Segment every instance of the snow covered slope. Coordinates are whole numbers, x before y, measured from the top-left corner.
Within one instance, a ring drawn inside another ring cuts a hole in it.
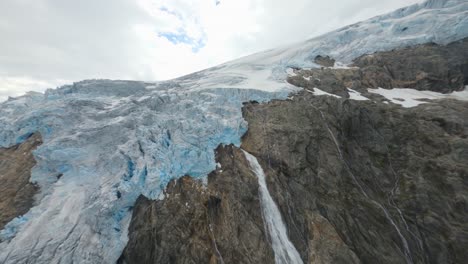
[[[27,214],[12,221],[0,233],[0,263],[26,263],[30,261],[37,263],[115,263],[127,241],[126,233],[133,204],[140,193],[154,199],[161,197],[161,191],[170,180],[186,175],[202,178],[215,168],[213,149],[220,144],[238,144],[248,126],[241,116],[241,103],[249,100],[266,101],[276,98],[283,99],[296,88],[286,83],[288,67],[317,67],[312,60],[317,55],[329,55],[344,63],[362,54],[433,41],[442,45],[468,36],[468,2],[461,0],[443,1],[432,1],[398,10],[390,14],[374,18],[298,44],[253,55],[209,69],[173,80],[151,84],[140,82],[96,80],[86,81],[48,91],[44,94],[32,93],[0,104],[0,147],[7,147],[21,142],[38,130],[45,141],[34,153],[38,163],[33,171],[31,180],[38,183],[41,191],[37,198],[37,204]]]

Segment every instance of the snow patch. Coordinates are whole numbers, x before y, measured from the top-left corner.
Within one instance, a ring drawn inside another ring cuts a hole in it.
[[[287,68],[286,73],[290,76],[295,77],[293,76],[297,76],[297,74],[296,74],[294,69],[292,68]]]
[[[369,99],[363,96],[359,92],[349,88],[347,88],[347,89],[349,93],[350,99],[353,100],[362,101],[369,100]]]
[[[337,98],[341,98],[341,96],[340,96],[326,92],[322,90],[317,88],[313,88],[313,91],[312,91],[308,89],[305,90],[308,91],[308,92],[313,94],[317,96],[325,95],[330,96]]]
[[[419,91],[414,89],[404,88],[382,89],[384,88],[373,89],[369,88],[368,91],[371,93],[379,94],[392,102],[392,103],[401,105],[403,107],[408,108],[415,107],[421,104],[428,103],[426,100],[450,99],[454,99],[464,101],[468,101],[468,85],[463,91],[453,92],[449,94],[445,94],[429,91]]]
[[[335,69],[355,69],[359,67],[352,67],[347,65],[347,64],[340,62],[335,62],[334,66],[330,68]]]

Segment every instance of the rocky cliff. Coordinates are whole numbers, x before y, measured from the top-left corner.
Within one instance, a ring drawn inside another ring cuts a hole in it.
[[[268,188],[280,210],[290,239],[299,252],[304,263],[463,263],[468,256],[468,216],[467,212],[468,182],[468,103],[450,99],[434,101],[411,108],[403,108],[399,105],[380,103],[386,98],[366,92],[369,86],[397,87],[402,84],[419,89],[446,92],[461,89],[466,84],[467,40],[446,46],[424,45],[365,56],[355,59],[353,68],[340,69],[328,68],[307,70],[297,69],[288,81],[305,89],[286,100],[277,100],[262,104],[251,102],[244,105],[243,115],[250,125],[243,139],[241,148],[256,156],[265,172]],[[150,201],[142,197],[137,201],[129,231],[129,242],[119,263],[273,263],[273,256],[259,206],[258,184],[240,150],[233,146],[220,146],[215,153],[219,167],[210,174],[206,185],[187,177],[171,183],[165,192],[166,197],[159,201]],[[348,87],[361,92],[371,100],[350,100]],[[316,87],[340,97],[314,95],[309,89]]]

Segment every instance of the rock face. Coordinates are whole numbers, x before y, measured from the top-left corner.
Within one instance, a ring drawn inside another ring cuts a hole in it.
[[[468,38],[464,40],[450,44],[446,46],[441,46],[434,44],[421,45],[400,50],[379,53],[360,57],[354,60],[354,65],[361,68],[363,77],[363,86],[389,88],[395,87],[404,88],[413,88],[419,90],[427,90],[445,93],[462,90],[468,83]]]
[[[335,60],[332,58],[328,56],[323,56],[319,55],[315,57],[314,61],[315,63],[324,67],[333,67],[335,63]]]
[[[0,231],[4,228],[6,224],[14,218],[24,214],[33,206],[33,197],[39,189],[29,181],[31,174],[31,169],[36,163],[32,153],[35,148],[42,143],[41,136],[38,134],[33,134],[24,142],[10,148],[0,148]]]
[[[226,146],[217,148],[217,160],[222,166],[209,175],[207,186],[189,177],[182,178],[169,184],[165,193],[165,199],[158,201],[151,201],[143,197],[138,199],[133,215],[133,219],[129,231],[129,242],[118,263],[271,263],[275,260],[273,253],[264,230],[259,201],[257,178],[250,170],[243,154],[240,150],[232,146]]]
[[[466,181],[468,173],[467,157],[468,141],[468,107],[468,103],[446,100],[443,105],[429,104],[410,109],[364,101],[343,100],[325,96],[318,97],[305,93],[289,101],[278,101],[263,105],[249,105],[244,108],[245,117],[249,124],[249,130],[243,141],[242,147],[263,160],[266,168],[268,183],[288,225],[290,238],[302,254],[305,262],[316,263],[313,254],[318,254],[311,241],[314,231],[309,219],[309,215],[318,215],[330,223],[338,235],[363,263],[462,263],[468,256],[465,249],[468,245],[468,226],[466,208],[468,191]],[[328,263],[350,263],[350,259],[340,258]]]
[[[244,105],[243,114],[250,126],[242,141],[242,148],[256,156],[265,172],[268,188],[280,210],[288,231],[289,238],[299,252],[304,263],[463,263],[468,257],[468,199],[468,102],[446,100],[425,104],[412,108],[404,108],[391,104],[350,100],[346,87],[365,91],[363,87],[384,84],[392,87],[406,84],[415,88],[446,92],[459,89],[468,79],[461,56],[466,61],[467,39],[444,47],[425,45],[356,59],[354,64],[361,68],[296,70],[297,76],[288,79],[291,83],[307,89],[315,87],[342,97],[319,96],[303,91],[286,100],[278,100],[263,104],[251,102]],[[129,241],[119,263],[273,263],[274,255],[262,220],[257,181],[240,150],[232,146],[219,146],[216,157],[221,167],[210,174],[206,186],[188,177],[168,185],[165,199],[152,202],[141,196],[134,210],[129,233]]]
[[[316,87],[328,92],[347,97],[346,88],[361,90],[368,88],[413,88],[419,90],[426,90],[444,93],[462,90],[468,83],[468,38],[445,46],[430,44],[420,45],[403,49],[362,56],[354,60],[351,68],[339,69],[326,68],[307,70],[297,70],[297,75],[289,78],[289,82],[297,86],[311,89]]]

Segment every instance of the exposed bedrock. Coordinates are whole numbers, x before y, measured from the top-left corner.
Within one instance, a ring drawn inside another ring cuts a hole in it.
[[[419,45],[402,49],[365,55],[355,59],[350,68],[340,69],[323,67],[319,69],[303,70],[295,70],[298,75],[287,78],[289,82],[299,87],[310,88],[316,87],[328,92],[347,97],[346,88],[360,90],[368,88],[413,88],[419,90],[426,90],[444,93],[462,90],[468,83],[468,38],[445,46],[430,44]],[[329,67],[333,66],[330,57],[320,57],[317,63]]]
[[[264,165],[270,190],[280,208],[288,227],[290,238],[299,250],[305,262],[318,263],[314,257],[322,257],[314,248],[311,239],[315,237],[308,216],[316,213],[331,224],[338,236],[363,263],[462,263],[468,256],[468,217],[467,210],[468,184],[466,180],[468,175],[468,103],[448,99],[442,104],[428,104],[409,109],[366,101],[343,100],[327,96],[316,97],[307,92],[287,101],[277,101],[267,104],[250,104],[244,107],[244,115],[249,124],[249,130],[243,141],[242,147],[264,161]],[[326,263],[352,263],[350,258],[340,258]],[[325,237],[326,243],[334,240]],[[326,245],[326,250],[334,250]]]
[[[468,102],[447,99],[406,109],[393,104],[377,103],[373,100],[363,101],[348,100],[347,87],[364,91],[371,79],[394,86],[402,82],[412,83],[414,88],[446,92],[460,89],[467,75],[455,54],[460,57],[466,56],[467,40],[445,46],[424,45],[393,52],[373,54],[373,59],[360,58],[355,61],[361,68],[339,69],[295,70],[297,75],[288,79],[291,83],[307,88],[316,87],[343,97],[316,96],[306,91],[296,94],[288,100],[275,100],[265,104],[253,102],[244,105],[243,114],[250,126],[242,141],[242,148],[256,157],[265,172],[268,189],[279,208],[290,239],[299,253],[304,263],[464,263],[468,257],[468,120]],[[209,175],[206,186],[188,177],[169,183],[164,200],[151,201],[141,196],[134,210],[129,232],[129,241],[119,263],[274,263],[274,254],[262,219],[257,180],[240,150],[232,146],[220,146],[215,157],[221,166]],[[431,76],[444,76],[446,84],[431,82],[432,78],[418,79],[420,70]],[[366,67],[382,68],[378,77],[366,74]],[[378,64],[394,58],[412,60],[400,64],[391,62]],[[406,78],[396,71],[406,65],[410,75]],[[424,66],[428,57],[435,62],[434,68]]]
[[[30,182],[31,170],[36,163],[32,153],[42,142],[41,137],[38,133],[30,136],[27,140],[22,143],[9,148],[0,148],[0,231],[4,228],[6,224],[14,218],[24,214],[33,206],[33,197],[39,188]]]
[[[319,55],[315,57],[314,61],[315,63],[324,67],[333,67],[335,63],[335,60],[332,58],[328,56],[323,56]]]

